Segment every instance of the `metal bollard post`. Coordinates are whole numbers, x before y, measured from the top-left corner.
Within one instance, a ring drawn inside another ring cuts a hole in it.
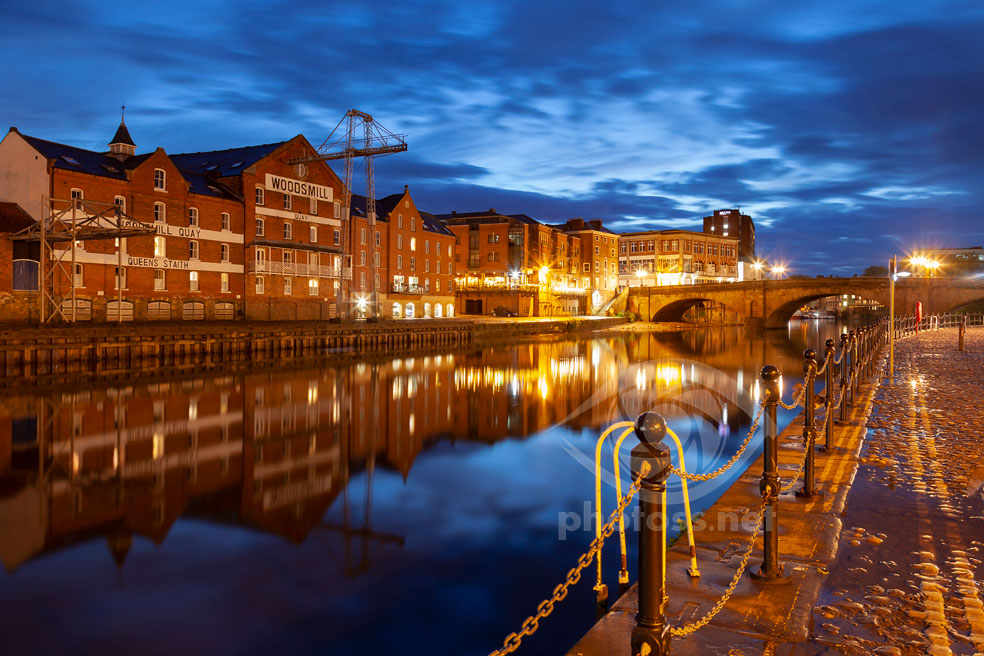
[[[967,318],[968,317],[964,316],[961,321],[959,328],[959,334],[958,343],[959,351],[965,351],[965,333],[967,325]]]
[[[826,392],[825,399],[826,416],[825,443],[821,448],[825,451],[831,451],[833,448],[833,421],[831,415],[834,402],[833,377],[833,363],[836,353],[835,343],[833,339],[827,339],[825,343],[826,350],[825,357],[827,363],[825,373],[825,388]]]
[[[804,354],[804,363],[803,367],[805,391],[804,398],[805,409],[803,435],[806,452],[805,456],[804,483],[803,487],[795,495],[802,498],[811,498],[819,495],[815,487],[815,471],[814,448],[816,440],[815,415],[814,410],[815,382],[817,369],[816,353],[813,349],[805,349]]]
[[[762,367],[761,374],[767,395],[764,416],[764,460],[763,473],[760,483],[760,491],[767,500],[763,522],[763,562],[759,569],[751,574],[754,579],[769,583],[787,582],[791,578],[784,576],[778,557],[778,506],[780,486],[778,471],[778,437],[776,412],[780,395],[778,380],[780,374],[778,369],[770,364]]]
[[[666,422],[659,414],[648,412],[640,415],[636,421],[635,432],[640,442],[631,452],[631,468],[633,479],[638,477],[644,462],[650,465],[650,473],[642,479],[639,495],[640,516],[638,570],[638,609],[636,624],[631,633],[631,656],[667,656],[670,648],[670,629],[665,618],[666,514],[666,480],[671,469],[670,449],[661,442],[666,436]]]
[[[847,417],[847,386],[849,362],[849,337],[847,333],[841,334],[841,360],[839,368],[840,372],[840,411],[839,422],[846,423]]]
[[[858,364],[858,343],[856,331],[853,330],[848,332],[850,337],[849,346],[849,351],[851,355],[850,364],[850,380],[848,400],[853,407],[855,400],[854,392],[858,376],[857,374]]]

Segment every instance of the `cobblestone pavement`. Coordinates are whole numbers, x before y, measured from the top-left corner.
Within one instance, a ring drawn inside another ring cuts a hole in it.
[[[927,333],[901,341],[897,346],[894,385],[880,387],[867,426],[868,432],[859,468],[844,513],[840,549],[814,609],[810,643],[796,647],[795,654],[879,654],[984,655],[984,466],[984,328],[969,328],[965,352],[958,352],[955,328]]]

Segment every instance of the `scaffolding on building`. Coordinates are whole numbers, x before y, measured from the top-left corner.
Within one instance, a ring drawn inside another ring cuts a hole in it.
[[[405,135],[394,134],[374,120],[372,116],[352,108],[344,116],[321,145],[317,147],[317,155],[288,159],[287,164],[297,164],[315,161],[344,160],[343,202],[342,251],[345,259],[342,278],[352,281],[352,255],[349,244],[356,244],[351,211],[354,159],[364,158],[366,188],[366,215],[369,232],[370,296],[355,299],[357,315],[364,311],[367,319],[378,319],[380,315],[376,260],[377,255],[375,193],[373,162],[374,158],[408,150]],[[337,296],[337,305],[340,316],[351,317],[349,291],[340,283]]]
[[[124,266],[122,240],[128,237],[155,235],[157,231],[154,225],[137,220],[126,214],[118,204],[86,201],[79,198],[63,199],[42,197],[42,220],[13,235],[12,239],[40,244],[39,260],[38,304],[41,324],[63,321],[73,323],[80,319],[80,307],[75,292],[80,285],[76,278],[78,261],[77,252],[85,241],[114,239],[117,257],[116,277],[116,322],[123,321],[123,291],[125,287],[126,271]]]

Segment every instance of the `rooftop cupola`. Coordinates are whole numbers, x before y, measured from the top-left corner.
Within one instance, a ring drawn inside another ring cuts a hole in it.
[[[117,130],[109,144],[110,148],[110,155],[122,161],[134,155],[136,147],[125,125],[123,114],[125,111],[125,104],[121,112],[121,122]]]

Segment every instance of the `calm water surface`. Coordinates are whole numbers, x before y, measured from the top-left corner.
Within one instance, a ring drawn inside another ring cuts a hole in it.
[[[6,654],[488,654],[550,593],[594,536],[584,528],[585,503],[593,498],[593,449],[601,428],[648,407],[662,411],[685,443],[688,469],[708,471],[733,454],[747,431],[762,364],[776,364],[794,381],[800,377],[803,350],[839,333],[842,326],[829,322],[792,322],[788,331],[752,334],[736,328],[714,328],[675,333],[622,333],[572,341],[538,343],[334,367],[258,370],[244,374],[188,376],[129,384],[96,383],[56,391],[9,393],[0,400],[0,558],[7,574],[0,579],[0,639]],[[593,621],[592,570],[519,653],[563,654]],[[691,488],[697,508],[709,506],[761,451],[758,438],[737,467],[713,483]],[[606,584],[616,590],[617,540],[606,545]],[[611,445],[604,448],[606,509],[613,505]],[[680,511],[678,484],[670,489],[671,511]]]

